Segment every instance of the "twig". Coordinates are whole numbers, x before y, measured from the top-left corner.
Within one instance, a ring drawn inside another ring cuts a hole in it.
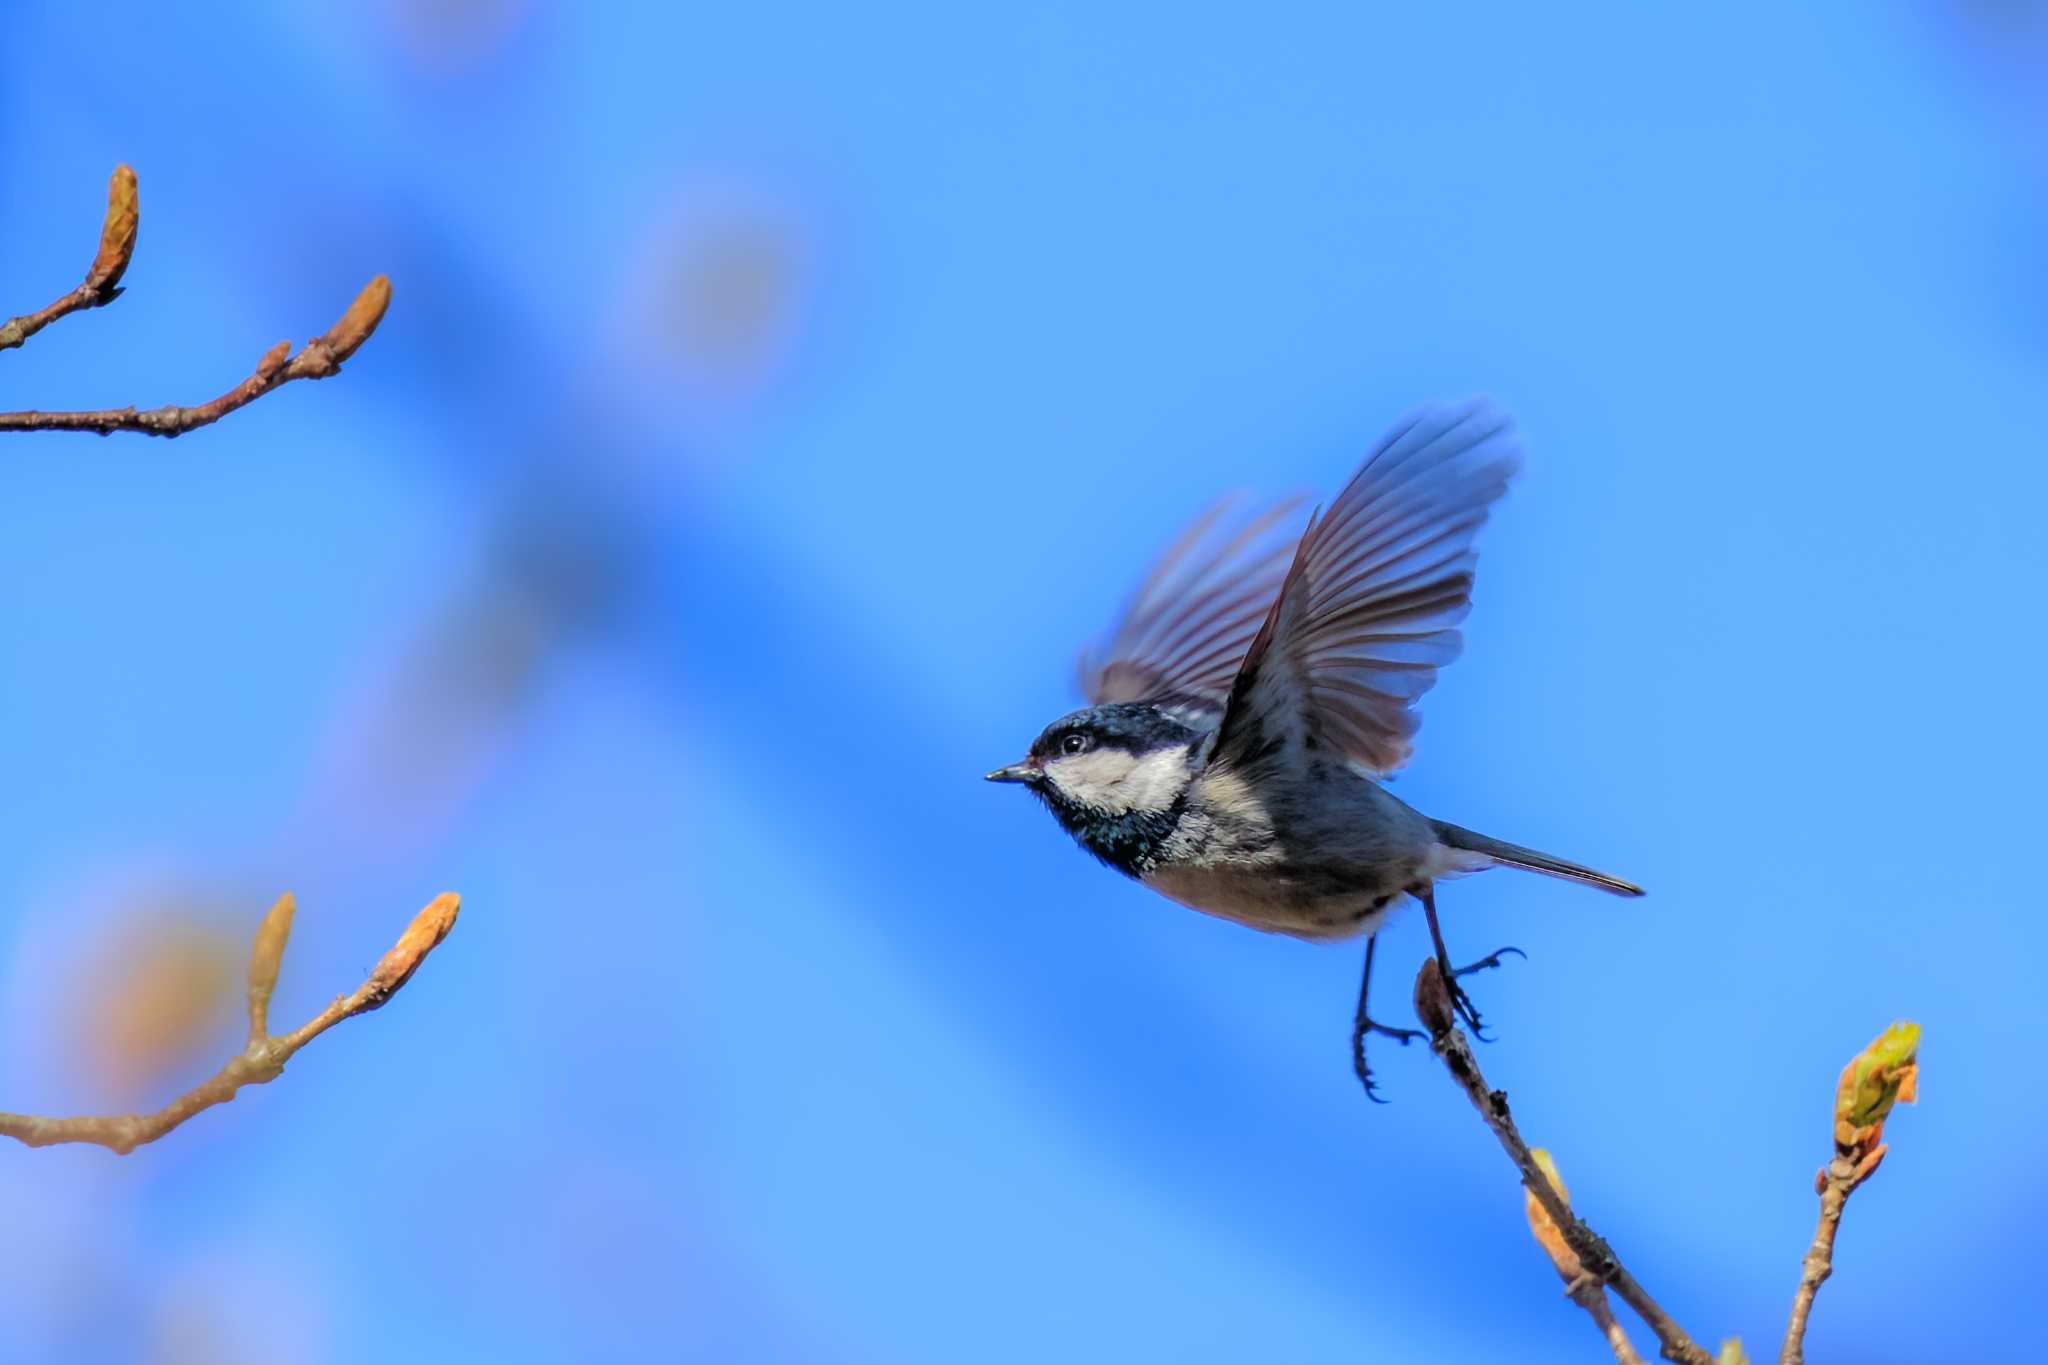
[[[1832,1274],[1832,1251],[1839,1222],[1849,1194],[1876,1168],[1877,1160],[1870,1161],[1866,1169],[1857,1169],[1837,1157],[1816,1176],[1816,1187],[1821,1199],[1819,1221],[1812,1242],[1802,1261],[1801,1278],[1793,1302],[1786,1338],[1779,1357],[1780,1365],[1803,1365],[1803,1341],[1811,1308],[1819,1287]]]
[[[0,351],[19,347],[39,330],[70,313],[108,304],[122,292],[117,284],[131,260],[136,239],[139,216],[136,176],[126,164],[117,167],[110,178],[107,207],[98,251],[81,285],[36,313],[15,317],[0,327]]]
[[[1713,1365],[1713,1359],[1676,1324],[1624,1267],[1607,1243],[1576,1217],[1519,1134],[1510,1114],[1505,1093],[1488,1088],[1464,1035],[1455,1026],[1447,984],[1435,959],[1426,960],[1415,984],[1415,1008],[1430,1035],[1432,1047],[1514,1163],[1528,1192],[1538,1201],[1581,1266],[1584,1277],[1613,1290],[1657,1336],[1663,1358],[1684,1365]]]
[[[1564,1282],[1566,1295],[1591,1317],[1619,1365],[1643,1365],[1643,1361],[1610,1309],[1604,1285],[1586,1272],[1580,1260],[1565,1241],[1560,1228],[1533,1190],[1525,1189],[1525,1214],[1532,1234]],[[1553,1185],[1560,1199],[1568,1202],[1569,1194],[1548,1153],[1540,1148],[1531,1149],[1532,1159]]]
[[[1878,1169],[1888,1150],[1882,1139],[1884,1124],[1895,1102],[1913,1103],[1916,1098],[1918,1027],[1902,1022],[1886,1030],[1846,1067],[1838,1083],[1834,1131],[1835,1155],[1815,1176],[1815,1189],[1821,1200],[1817,1230],[1805,1256],[1779,1360],[1780,1365],[1802,1365],[1804,1336],[1815,1295],[1832,1273],[1832,1252],[1839,1224],[1849,1196]]]
[[[442,894],[421,911],[354,993],[338,997],[303,1025],[282,1037],[267,1032],[268,1007],[295,910],[294,896],[286,892],[267,914],[253,942],[248,983],[249,1030],[245,1047],[214,1076],[152,1115],[52,1118],[0,1112],[0,1134],[35,1147],[71,1142],[97,1144],[123,1155],[172,1131],[197,1113],[232,1099],[242,1086],[271,1082],[302,1047],[342,1020],[378,1009],[409,980],[425,957],[444,939],[458,917],[459,897]]]
[[[217,421],[285,383],[301,379],[318,379],[332,376],[377,327],[389,305],[390,283],[380,274],[363,288],[342,318],[322,336],[311,341],[295,356],[290,356],[290,341],[280,342],[261,358],[252,374],[226,393],[195,407],[168,406],[145,410],[133,408],[64,412],[21,411],[0,413],[0,431],[82,431],[106,435],[119,430],[173,438]]]
[[[1590,1314],[1602,1334],[1619,1365],[1644,1365],[1642,1360],[1609,1306],[1604,1288],[1589,1277],[1583,1277],[1580,1284],[1568,1290],[1569,1296]]]
[[[142,411],[134,407],[88,411],[46,412],[31,410],[0,413],[0,431],[82,431],[106,435],[119,430],[171,438],[213,423],[287,382],[330,377],[374,332],[389,306],[391,287],[388,278],[379,274],[362,289],[339,321],[293,356],[290,341],[281,342],[262,356],[250,376],[213,400],[191,407],[172,405]],[[104,305],[121,292],[115,285],[129,264],[135,242],[139,210],[134,173],[124,165],[114,172],[99,252],[82,285],[41,311],[15,318],[0,328],[0,350],[18,346],[49,323],[76,310]]]
[[[254,938],[248,980],[248,1032],[244,1049],[210,1078],[155,1114],[56,1118],[0,1113],[0,1134],[36,1147],[71,1142],[99,1144],[123,1155],[168,1133],[199,1112],[232,1099],[243,1086],[273,1081],[301,1048],[341,1020],[374,1010],[400,989],[454,925],[460,902],[452,893],[437,898],[416,916],[397,942],[354,993],[336,999],[301,1027],[281,1037],[268,1033],[269,1006],[296,907],[289,892],[271,908]],[[210,424],[286,382],[332,376],[375,330],[389,305],[390,282],[381,274],[369,282],[335,325],[292,357],[290,342],[281,342],[262,357],[251,376],[228,392],[197,407],[49,413],[34,411],[0,413],[0,431],[133,431],[170,437]],[[99,248],[82,284],[46,307],[0,324],[0,351],[19,347],[49,324],[75,311],[106,305],[120,294],[119,282],[132,259],[139,223],[138,185],[132,169],[122,164],[112,174]]]

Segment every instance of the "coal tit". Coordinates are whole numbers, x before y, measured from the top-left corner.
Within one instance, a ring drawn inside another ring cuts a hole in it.
[[[1473,538],[1520,464],[1521,444],[1510,417],[1483,400],[1413,412],[1388,433],[1333,502],[1292,535],[1293,503],[1241,521],[1220,504],[1188,531],[1149,574],[1105,648],[1083,659],[1082,686],[1091,705],[1045,727],[1023,760],[987,774],[988,780],[1027,786],[1080,845],[1110,867],[1186,906],[1266,931],[1325,941],[1365,935],[1367,946],[1352,1036],[1353,1069],[1375,1099],[1363,1041],[1372,1032],[1407,1040],[1419,1034],[1375,1023],[1366,1009],[1376,931],[1398,902],[1419,900],[1460,1013],[1476,1031],[1480,1022],[1456,977],[1500,957],[1454,969],[1445,950],[1432,894],[1436,881],[1496,866],[1521,868],[1636,897],[1641,888],[1598,871],[1422,815],[1379,784],[1408,759],[1419,719],[1412,706],[1459,651],[1476,560]]]

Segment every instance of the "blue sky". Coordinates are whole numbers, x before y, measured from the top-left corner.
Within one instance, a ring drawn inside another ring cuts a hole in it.
[[[1925,1028],[1923,1103],[1895,1120],[1887,1168],[1853,1203],[1810,1339],[1816,1360],[2011,1359],[2048,1183],[2010,1155],[2048,1116],[2020,1068],[2047,1022],[2034,877],[2044,473],[2048,23],[2038,6],[1620,8],[1126,7],[456,6],[242,6],[198,24],[144,7],[21,7],[0,105],[0,314],[54,298],[88,259],[106,172],[136,166],[144,218],[127,297],[0,358],[0,407],[192,402],[228,386],[277,338],[315,335],[372,273],[395,281],[390,319],[339,380],[291,388],[180,442],[13,439],[0,519],[0,1091],[14,1110],[112,1104],[73,1027],[124,924],[179,923],[237,942],[286,886],[302,904],[278,1013],[312,1013],[440,889],[465,893],[462,924],[398,1002],[319,1041],[282,1080],[125,1162],[92,1150],[0,1153],[13,1244],[0,1254],[0,1358],[159,1359],[1243,1360],[1590,1359],[1597,1346],[1527,1238],[1510,1169],[1425,1055],[1382,1050],[1387,1109],[1362,1104],[1345,1053],[1359,953],[1268,939],[1179,910],[1094,866],[1022,797],[978,781],[1069,705],[1073,658],[1180,524],[1222,489],[1333,491],[1392,418],[1420,399],[1492,392],[1521,416],[1530,464],[1485,533],[1465,657],[1441,677],[1400,794],[1427,812],[1640,880],[1641,903],[1500,873],[1445,889],[1453,949],[1530,952],[1475,987],[1501,1038],[1480,1059],[1638,1276],[1701,1338],[1776,1339],[1810,1228],[1836,1070],[1895,1016]],[[168,1095],[232,1048],[232,991],[150,1095]],[[1421,924],[1389,930],[1387,1000],[1425,950]]]

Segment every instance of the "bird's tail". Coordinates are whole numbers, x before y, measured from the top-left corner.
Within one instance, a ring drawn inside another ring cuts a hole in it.
[[[1452,848],[1478,854],[1495,862],[1593,886],[1623,896],[1642,896],[1642,888],[1623,880],[1541,852],[1495,839],[1442,821],[1432,821],[1439,841]]]

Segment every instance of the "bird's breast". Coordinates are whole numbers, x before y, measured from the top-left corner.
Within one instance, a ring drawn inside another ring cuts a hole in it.
[[[1259,929],[1310,939],[1341,939],[1373,931],[1416,878],[1430,839],[1420,818],[1368,781],[1346,775],[1335,781],[1250,782],[1235,774],[1210,772],[1197,779],[1175,831],[1141,881],[1179,904]]]
[[[1291,875],[1280,869],[1225,865],[1162,865],[1140,878],[1144,885],[1186,907],[1257,929],[1312,940],[1337,940],[1372,932],[1392,909],[1401,892],[1324,882],[1320,877]]]

